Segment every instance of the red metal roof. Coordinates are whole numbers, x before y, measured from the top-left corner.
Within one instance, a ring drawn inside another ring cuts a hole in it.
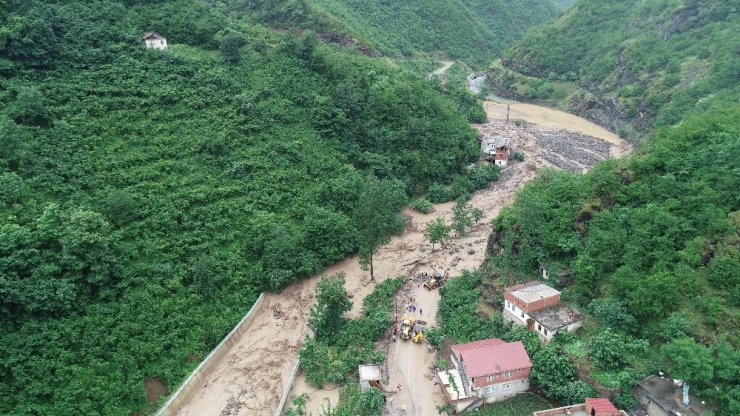
[[[619,410],[606,398],[586,398],[586,407],[591,406],[596,412],[596,414],[604,413],[607,414],[619,414]]]
[[[451,346],[453,353],[461,360],[466,372],[469,377],[478,377],[483,376],[532,367],[531,362],[523,345],[520,341],[508,343],[496,338],[489,339]]]

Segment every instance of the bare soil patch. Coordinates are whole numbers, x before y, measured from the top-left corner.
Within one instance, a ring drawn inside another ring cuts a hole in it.
[[[161,380],[154,378],[147,378],[145,381],[145,389],[147,400],[150,404],[156,402],[159,398],[164,396],[168,393],[167,389]]]

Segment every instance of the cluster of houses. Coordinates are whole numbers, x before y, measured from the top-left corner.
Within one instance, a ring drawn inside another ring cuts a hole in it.
[[[533,366],[522,342],[505,342],[501,339],[491,338],[452,346],[450,360],[454,368],[437,373],[438,382],[442,386],[446,398],[458,414],[469,411],[483,404],[499,401],[529,390],[529,376]],[[504,295],[505,300],[503,315],[505,319],[515,324],[525,326],[538,334],[541,342],[546,345],[559,331],[575,331],[582,326],[582,315],[577,311],[560,302],[560,292],[540,282],[533,281],[508,288]],[[608,412],[596,413],[601,416],[614,416]],[[590,409],[601,409],[592,403]]]
[[[437,373],[437,379],[442,388],[445,398],[458,414],[470,411],[485,403],[497,402],[529,390],[529,378],[532,368],[531,360],[521,342],[507,342],[493,338],[451,346],[451,369]],[[576,310],[560,302],[560,292],[538,281],[533,281],[510,287],[505,291],[503,317],[514,324],[524,326],[538,335],[542,344],[548,344],[558,332],[571,332],[581,328],[583,320],[582,315]],[[651,376],[637,383],[633,391],[638,402],[650,416],[672,416],[684,414],[696,416],[704,415],[708,410],[704,403],[693,399],[689,402],[688,397],[682,398],[680,385],[660,374]],[[588,398],[584,403],[553,409],[534,412],[532,416],[628,416],[625,411],[617,409],[607,398]]]

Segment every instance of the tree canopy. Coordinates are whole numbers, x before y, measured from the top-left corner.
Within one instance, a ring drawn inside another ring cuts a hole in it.
[[[158,403],[147,401],[144,381],[159,379],[171,392],[249,309],[261,290],[277,290],[360,249],[359,230],[353,220],[365,183],[392,184],[393,201],[375,208],[378,216],[394,219],[408,196],[424,193],[431,182],[449,184],[478,154],[476,135],[465,117],[477,103],[462,100],[446,88],[348,48],[321,42],[320,34],[274,30],[259,23],[271,18],[299,19],[299,9],[278,7],[277,2],[139,1],[74,1],[52,2],[10,0],[0,11],[0,234],[0,414],[124,414],[152,412]],[[146,50],[140,36],[152,30],[168,38],[168,50]]]

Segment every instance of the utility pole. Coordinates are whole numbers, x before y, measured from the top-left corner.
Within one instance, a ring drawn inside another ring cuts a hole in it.
[[[508,125],[509,120],[510,108],[510,104],[507,104],[507,111],[506,122]]]

